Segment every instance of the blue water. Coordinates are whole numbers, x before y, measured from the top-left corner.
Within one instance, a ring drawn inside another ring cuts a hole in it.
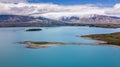
[[[24,41],[39,41],[58,42],[72,42],[89,43],[93,43],[97,41],[93,40],[90,40],[78,37],[75,36],[78,36],[92,34],[110,33],[115,32],[120,32],[120,28],[115,29],[101,28],[90,27],[86,27],[82,26],[84,27],[39,27],[43,29],[42,31],[31,32],[27,32],[24,30],[28,28],[0,28],[0,67],[120,67],[120,47],[112,46],[94,46],[90,44],[91,45],[74,45],[58,46],[54,46],[47,48],[34,49],[26,48],[26,46],[27,45],[15,43],[17,42]]]

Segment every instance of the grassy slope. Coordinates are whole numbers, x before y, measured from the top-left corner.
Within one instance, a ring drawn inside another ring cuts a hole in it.
[[[120,47],[120,32],[116,32],[118,33],[105,34],[99,34],[91,35],[81,36],[83,37],[87,37],[92,39],[104,41],[108,44],[119,45]]]

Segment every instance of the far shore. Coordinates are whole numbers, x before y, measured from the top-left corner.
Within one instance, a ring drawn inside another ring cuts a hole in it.
[[[89,24],[85,23],[70,23],[56,24],[48,24],[34,23],[29,23],[19,22],[21,23],[15,22],[11,24],[12,23],[5,23],[1,22],[0,24],[0,28],[5,27],[51,27],[64,26],[84,26],[95,27],[108,28],[120,28],[120,24],[101,24],[93,23]]]

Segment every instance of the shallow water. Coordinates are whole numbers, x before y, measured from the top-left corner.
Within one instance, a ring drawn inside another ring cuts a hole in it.
[[[93,34],[109,33],[116,32],[120,32],[120,28],[115,29],[109,28],[104,28],[88,27],[83,26],[79,27],[42,27],[43,31],[27,32],[24,30],[28,28],[24,28],[26,27],[18,28],[19,27],[13,28],[0,28],[0,67],[120,67],[120,47],[112,46],[96,46],[91,44],[89,45],[84,45],[86,44],[80,45],[76,45],[54,46],[49,48],[45,48],[35,49],[26,48],[26,45],[16,43],[16,42],[27,41],[39,41],[58,42],[70,42],[89,43],[93,43],[97,41],[93,40],[90,40],[79,37],[75,37],[77,36]]]

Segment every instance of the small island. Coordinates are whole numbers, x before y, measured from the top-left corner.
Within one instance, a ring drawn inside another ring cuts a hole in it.
[[[103,41],[105,43],[103,44],[111,45],[115,45],[120,46],[120,32],[115,32],[117,33],[104,34],[100,34],[88,35],[82,36],[80,37],[88,38],[96,40]]]
[[[28,29],[25,31],[41,31],[43,29]]]
[[[20,44],[26,44],[27,46],[27,48],[45,48],[50,47],[56,45],[67,45],[70,44],[68,45],[72,44],[81,45],[81,43],[75,43],[63,42],[45,42],[43,41],[39,42],[29,41],[25,41],[23,42],[17,42]]]

